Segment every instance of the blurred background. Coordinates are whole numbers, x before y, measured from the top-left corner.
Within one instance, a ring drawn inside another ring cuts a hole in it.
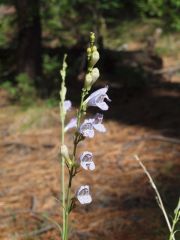
[[[141,0],[137,1],[123,0],[101,0],[97,1],[89,0],[0,0],[0,147],[0,239],[4,240],[19,239],[59,239],[57,231],[48,218],[61,221],[57,199],[60,191],[58,154],[59,144],[59,98],[60,78],[59,73],[62,63],[63,55],[67,52],[68,72],[67,80],[68,92],[68,97],[73,103],[73,108],[68,117],[69,119],[75,115],[86,70],[86,50],[89,39],[89,32],[93,31],[96,35],[96,42],[101,57],[98,66],[101,74],[100,79],[94,86],[94,90],[109,85],[109,95],[112,100],[109,111],[105,112],[104,116],[107,133],[102,135],[97,133],[95,139],[83,142],[79,149],[79,154],[85,150],[92,151],[95,157],[96,169],[93,173],[82,172],[77,176],[73,187],[74,191],[81,184],[89,184],[92,190],[93,202],[90,206],[84,207],[78,205],[72,214],[71,239],[102,240],[119,239],[134,240],[138,239],[149,240],[159,240],[167,238],[168,232],[161,212],[155,200],[154,193],[142,171],[134,159],[134,154],[138,154],[154,178],[170,215],[172,214],[180,195],[180,88],[180,0]],[[67,133],[67,142],[71,149],[72,133]],[[94,114],[96,109],[90,109],[90,114]]]

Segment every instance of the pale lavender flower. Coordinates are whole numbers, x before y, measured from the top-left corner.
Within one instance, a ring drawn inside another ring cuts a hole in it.
[[[91,171],[95,169],[95,165],[93,161],[93,154],[90,152],[86,151],[82,153],[80,157],[80,163],[82,167],[86,170],[91,170]]]
[[[77,197],[77,198],[81,204],[88,204],[92,202],[92,198],[90,194],[89,186],[87,185],[83,185],[85,186],[81,186],[78,190],[76,195]]]
[[[72,128],[76,128],[77,126],[77,118],[72,118],[68,124],[67,124],[65,128],[65,132]]]
[[[85,101],[84,104],[87,104],[87,106],[94,106],[98,107],[102,110],[106,111],[109,108],[107,104],[104,100],[107,99],[109,101],[111,101],[106,93],[107,93],[108,89],[108,86],[105,87],[100,89],[91,94]]]
[[[106,129],[102,123],[103,119],[103,114],[97,113],[93,119],[93,123],[92,121],[93,126],[97,131],[102,132],[106,132]]]
[[[81,125],[79,131],[84,137],[86,137],[93,138],[94,136],[94,131],[92,121],[92,119],[86,119],[88,120],[84,120],[84,121]]]
[[[70,100],[66,100],[65,102],[64,100],[64,107],[65,111],[69,111],[71,109],[72,105],[71,101]]]

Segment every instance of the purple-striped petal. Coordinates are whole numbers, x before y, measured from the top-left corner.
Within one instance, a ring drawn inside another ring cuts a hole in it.
[[[78,190],[76,195],[77,197],[77,198],[81,204],[88,204],[92,202],[92,198],[90,194],[89,186],[87,185],[83,185],[85,186],[81,186]]]
[[[87,119],[89,120],[86,120],[82,123],[80,127],[79,132],[85,137],[93,138],[94,136],[94,132],[93,125],[91,119]]]
[[[91,171],[95,169],[95,165],[93,161],[93,154],[90,152],[86,151],[82,153],[80,157],[80,163],[82,167],[86,170],[91,170]]]

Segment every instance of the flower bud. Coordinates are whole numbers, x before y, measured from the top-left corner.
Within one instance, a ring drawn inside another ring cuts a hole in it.
[[[93,43],[94,43],[95,39],[95,35],[92,31],[90,34],[90,42]]]
[[[91,75],[92,77],[92,84],[94,84],[96,82],[100,75],[99,70],[98,68],[94,68],[92,71]]]
[[[69,154],[68,149],[66,145],[62,145],[61,148],[61,154],[64,158],[66,163],[68,166],[72,166],[73,163],[69,156]]]
[[[92,76],[89,72],[87,75],[86,73],[85,80],[85,87],[87,90],[91,90],[90,89],[92,85],[93,79],[92,80]]]
[[[88,55],[91,54],[91,48],[89,46],[87,49],[87,53]]]
[[[97,51],[97,47],[95,46],[93,46],[92,49],[93,52]]]
[[[61,148],[61,155],[67,160],[69,160],[69,156],[68,149],[66,145],[62,145]]]
[[[96,51],[93,51],[91,59],[91,63],[92,67],[97,63],[100,57],[99,53],[96,49]]]

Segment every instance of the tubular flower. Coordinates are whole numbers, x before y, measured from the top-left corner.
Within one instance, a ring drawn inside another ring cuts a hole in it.
[[[83,185],[85,186],[81,186],[78,190],[76,196],[77,194],[77,198],[81,204],[88,204],[92,202],[92,198],[90,194],[89,186],[87,185]]]
[[[81,125],[79,131],[84,137],[86,137],[93,138],[94,136],[94,131],[92,121],[92,119],[86,119],[88,120],[84,120],[84,121]]]
[[[87,104],[87,106],[94,106],[98,107],[102,110],[105,111],[109,109],[107,108],[109,108],[107,104],[104,100],[107,99],[109,101],[111,101],[106,93],[107,93],[108,89],[107,85],[106,87],[100,89],[91,94],[84,102],[84,104]]]
[[[91,170],[91,171],[95,169],[95,165],[93,161],[93,154],[90,152],[86,151],[82,153],[80,157],[80,163],[82,167],[86,170]]]
[[[76,128],[77,126],[77,118],[72,118],[68,124],[67,124],[65,128],[65,132],[72,128]]]

